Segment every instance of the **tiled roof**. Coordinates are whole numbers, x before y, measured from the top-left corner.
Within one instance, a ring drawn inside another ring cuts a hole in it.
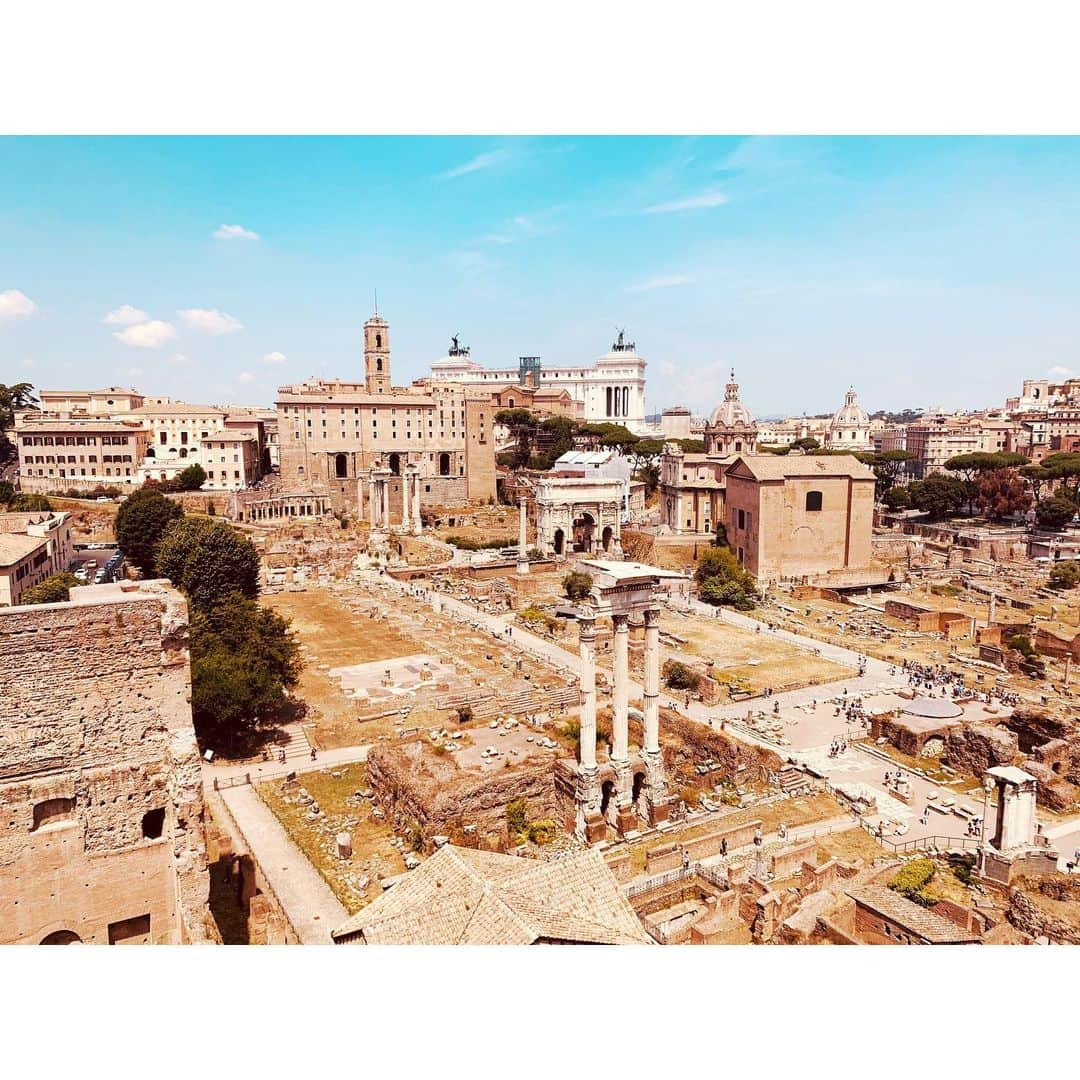
[[[20,561],[48,543],[47,539],[43,537],[29,536],[17,533],[0,533],[0,566],[10,566]]]
[[[336,942],[360,936],[369,944],[530,944],[543,941],[607,944],[648,944],[649,940],[601,855],[592,849],[547,862],[445,845],[394,887],[332,932]]]
[[[978,935],[963,929],[941,916],[907,899],[886,886],[878,885],[868,885],[858,889],[849,891],[848,895],[859,904],[870,909],[933,944],[960,944],[978,942]]]
[[[729,474],[738,472],[740,465],[758,480],[782,480],[788,478],[832,476],[849,476],[856,479],[874,480],[873,471],[850,454],[771,455],[742,456],[730,467]]]

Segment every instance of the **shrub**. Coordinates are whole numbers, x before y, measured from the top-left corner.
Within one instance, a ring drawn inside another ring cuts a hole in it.
[[[921,857],[915,859],[903,866],[890,883],[889,887],[908,899],[927,906],[935,902],[923,892],[934,876],[937,868],[930,858]]]
[[[592,579],[589,574],[578,570],[572,570],[562,579],[562,585],[565,595],[571,600],[581,600],[588,596],[592,587]]]
[[[8,507],[11,512],[52,511],[52,505],[47,497],[33,493],[18,493],[12,498]]]
[[[462,550],[469,551],[476,551],[496,549],[512,545],[510,540],[477,540],[454,534],[446,537],[445,542]]]
[[[696,789],[689,786],[684,786],[679,793],[679,797],[689,808],[696,807],[699,802],[701,793]]]
[[[38,584],[29,588],[22,593],[19,603],[24,605],[62,602],[69,600],[69,590],[82,584],[74,574],[66,572],[61,572],[49,576]]]
[[[543,819],[530,823],[527,827],[527,837],[530,842],[542,846],[552,843],[556,839],[557,827],[554,821],[549,819]]]
[[[703,602],[718,606],[729,606],[742,611],[753,610],[754,602],[741,586],[732,581],[725,581],[719,577],[710,577],[701,582],[699,586],[699,597]]]
[[[1041,527],[1053,530],[1060,530],[1071,522],[1077,511],[1077,506],[1069,499],[1062,495],[1055,495],[1040,502],[1036,508],[1036,516],[1038,523]]]
[[[700,684],[701,678],[691,667],[679,661],[673,660],[667,660],[663,667],[663,674],[666,686],[673,689],[697,690]]]
[[[740,610],[748,610],[753,607],[753,600],[757,595],[757,589],[753,578],[730,549],[725,547],[710,547],[701,552],[694,576],[699,586],[699,595],[704,603],[732,606]]]
[[[0,505],[6,505],[14,499],[15,495],[15,491],[13,485],[8,481],[4,480],[0,480]]]
[[[525,799],[521,798],[507,804],[505,814],[508,832],[514,837],[526,831],[528,823],[527,816],[527,807]]]
[[[1019,652],[1027,659],[1031,659],[1037,655],[1037,651],[1033,645],[1029,636],[1025,634],[1016,634],[1009,638],[1007,642],[1009,648]]]
[[[958,587],[950,584],[936,584],[931,586],[931,593],[937,596],[954,597],[959,595],[961,591]]]
[[[1062,590],[1074,588],[1080,581],[1080,565],[1073,561],[1060,562],[1051,569],[1048,580],[1048,584],[1050,588]]]
[[[473,719],[473,711],[471,706],[466,704],[456,708],[457,719],[459,723],[467,723]]]
[[[175,487],[177,491],[196,491],[200,489],[207,478],[204,470],[200,464],[195,463],[180,471],[175,480]]]

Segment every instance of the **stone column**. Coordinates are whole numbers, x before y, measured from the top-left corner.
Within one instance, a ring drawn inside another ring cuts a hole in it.
[[[996,621],[996,593],[992,591],[990,594],[989,602],[988,621],[988,626]]]
[[[420,489],[421,478],[418,470],[413,477],[413,534],[418,536],[422,534],[422,525]]]
[[[612,615],[614,628],[613,643],[614,650],[613,663],[613,733],[612,756],[616,762],[627,762],[629,757],[628,719],[629,647],[629,634],[628,613],[617,613]]]
[[[579,620],[580,646],[580,744],[579,761],[583,770],[596,771],[596,711],[597,703],[595,673],[595,652],[596,630],[594,617],[591,613]]]
[[[410,510],[410,497],[409,486],[410,478],[408,473],[403,471],[401,475],[401,488],[402,500],[401,523],[402,529],[407,532],[410,526],[409,518]]]
[[[369,475],[368,484],[369,490],[368,509],[370,526],[374,529],[378,523],[378,506],[376,481],[373,475]]]
[[[659,638],[659,608],[650,608],[645,611],[644,688],[644,752],[648,754],[658,754],[660,750],[659,741],[659,685],[660,663]]]
[[[527,554],[527,520],[526,497],[522,494],[519,498],[519,539],[517,561],[517,574],[526,576],[529,572],[529,564]]]
[[[385,477],[380,480],[381,488],[381,524],[384,529],[388,529],[390,525],[389,484],[389,480]]]
[[[362,520],[364,517],[364,483],[363,478],[358,475],[356,487],[357,503],[357,517]]]

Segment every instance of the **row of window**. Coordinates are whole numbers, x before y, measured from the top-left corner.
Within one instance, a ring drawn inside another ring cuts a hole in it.
[[[21,446],[61,446],[65,445],[78,446],[98,446],[98,439],[94,436],[21,436]],[[131,436],[101,436],[101,445],[125,446],[129,444]]]
[[[72,464],[88,462],[92,465],[96,465],[99,459],[97,455],[78,455],[77,460],[75,455],[42,456],[27,456],[24,460],[24,464]],[[101,456],[101,462],[112,463],[133,462],[133,457],[128,454],[122,455],[118,454],[112,455],[106,454]]]
[[[132,476],[132,472],[130,468],[121,469],[117,466],[115,474],[110,466],[103,469],[103,476],[110,477]],[[38,467],[36,474],[39,478],[46,476],[52,477],[58,474],[51,466],[46,470]],[[61,467],[58,472],[59,478],[76,478],[76,473],[74,467],[69,471]],[[87,471],[85,467],[79,470],[79,475],[83,477],[87,476]],[[92,467],[90,475],[101,475],[98,469]],[[31,468],[27,473],[31,476],[35,475]]]

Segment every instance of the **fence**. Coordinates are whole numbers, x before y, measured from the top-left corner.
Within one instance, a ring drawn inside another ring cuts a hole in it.
[[[858,823],[865,831],[876,839],[882,846],[890,848],[894,853],[905,854],[919,850],[930,850],[941,851],[958,849],[979,851],[982,841],[976,837],[958,837],[933,835],[905,841],[893,841],[878,834],[877,827],[861,817]]]
[[[630,885],[626,892],[627,898],[632,899],[645,893],[669,885],[699,877],[720,888],[728,888],[727,871],[698,863],[694,863],[687,867],[681,867]]]

